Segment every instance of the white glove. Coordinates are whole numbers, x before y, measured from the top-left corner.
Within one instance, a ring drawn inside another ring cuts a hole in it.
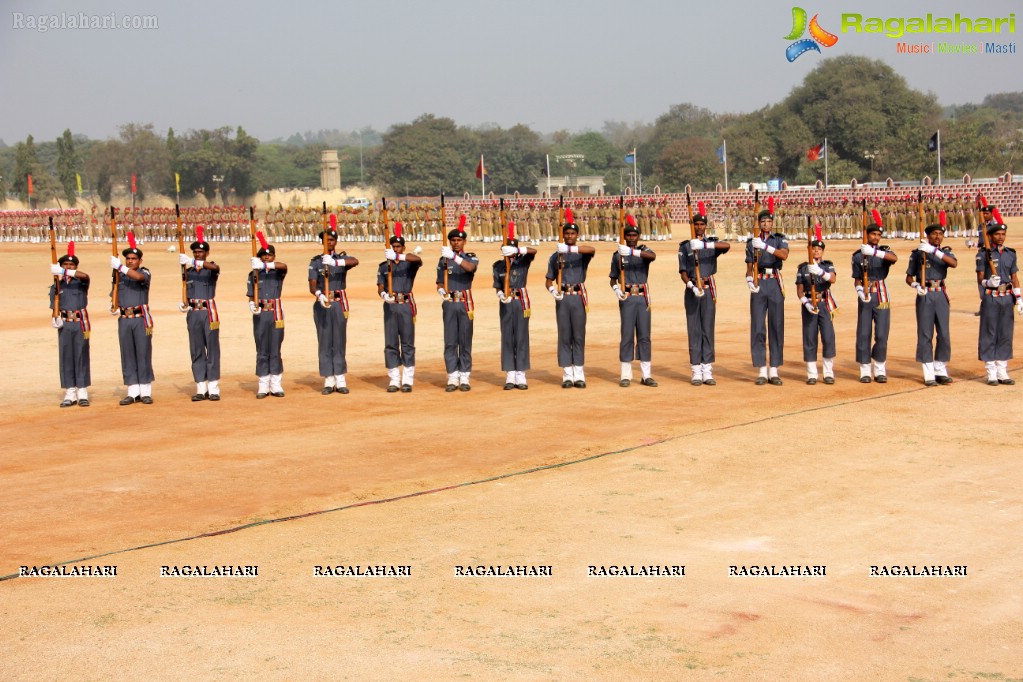
[[[518,247],[507,245],[501,246],[501,255],[504,257],[514,257],[518,255],[520,251]]]
[[[330,266],[337,266],[344,267],[344,263],[343,259],[334,257],[327,254],[321,255],[321,266],[325,267]]]
[[[114,307],[110,309],[110,314],[115,317],[120,317],[121,313],[121,311],[119,307]]]
[[[758,293],[760,289],[759,286],[756,285],[752,276],[746,276],[746,282],[749,289],[752,293]]]
[[[824,274],[824,270],[819,265],[815,263],[811,263],[808,267],[808,271],[813,275],[820,276]]]
[[[115,270],[120,270],[121,266],[121,263],[118,257],[112,255],[110,258],[110,267]]]
[[[998,288],[1001,283],[1001,279],[999,275],[994,275],[988,279],[984,281],[984,285],[988,288]]]
[[[254,301],[249,301],[249,306],[250,312],[254,315],[260,314],[260,309]]]
[[[193,258],[185,254],[179,254],[179,264],[188,267],[193,267],[195,262]]]
[[[695,289],[695,286],[692,280],[688,280],[685,284],[687,289],[691,290]]]
[[[330,303],[328,299],[325,294],[321,293],[316,296],[320,304],[325,307],[329,307]]]
[[[448,295],[448,293],[443,287],[439,287],[437,290],[438,293],[441,297],[446,299]]]
[[[441,250],[441,254],[442,258],[449,259],[449,260],[454,259],[455,255],[454,251],[448,246],[443,246]]]
[[[386,248],[385,251],[385,260],[392,261],[398,261],[397,254],[392,248]]]
[[[178,307],[179,311],[183,313],[187,313],[190,309],[188,305],[183,302],[182,302],[177,305],[179,306]]]
[[[627,245],[621,244],[623,245],[619,245],[617,250],[619,255],[624,256],[631,256],[636,255],[636,252],[638,252],[638,249],[633,249]]]
[[[276,265],[275,262],[271,261],[267,262],[262,262],[261,260],[261,264],[267,271],[276,269]]]
[[[800,300],[806,310],[812,314],[818,314],[818,310],[814,308],[812,301],[807,297],[803,296]]]
[[[560,301],[564,299],[564,294],[558,291],[557,286],[553,285],[548,289],[552,296],[556,301]]]
[[[693,251],[701,250],[707,248],[706,242],[702,240],[693,238],[689,242],[690,246]]]
[[[755,250],[765,250],[767,245],[765,241],[758,237],[752,238],[752,245]]]
[[[927,242],[921,242],[917,249],[922,252],[928,254],[932,254],[936,252],[936,247]]]
[[[194,262],[194,267],[199,270],[203,269],[205,261],[203,260],[195,259]]]
[[[1023,299],[1018,298],[1016,304],[1016,308],[1017,312],[1021,315],[1023,315]]]
[[[860,249],[859,248],[861,254],[867,256],[875,256],[879,250],[876,247],[868,244],[861,244]]]
[[[256,270],[262,270],[264,265],[261,259],[257,257],[253,256],[250,260],[250,265],[251,269]]]
[[[865,291],[863,287],[858,285],[856,288],[857,295],[860,301],[865,303],[869,303],[871,299],[870,294]]]
[[[627,296],[622,290],[618,284],[612,285],[612,289],[620,302],[626,300]]]
[[[910,285],[916,290],[916,295],[921,297],[926,296],[926,291],[922,285],[918,282],[914,282]]]
[[[500,302],[504,304],[508,303],[510,299],[506,297],[504,291],[498,288],[497,293],[497,297]],[[508,246],[504,248],[509,248]]]
[[[383,301],[387,303],[394,303],[396,299],[394,296],[385,291],[380,292],[380,296]]]
[[[693,291],[694,295],[699,298],[704,296],[707,290],[697,287],[694,286]]]
[[[51,320],[51,326],[55,329],[59,329],[63,327],[63,319],[59,317],[52,317]]]
[[[557,252],[563,254],[570,252],[570,247],[566,244],[560,241],[557,245]]]
[[[64,270],[62,266],[55,264],[51,264],[50,269],[51,274],[55,276],[63,276]]]

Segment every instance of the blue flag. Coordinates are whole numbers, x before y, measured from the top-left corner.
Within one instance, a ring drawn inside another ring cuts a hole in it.
[[[719,163],[723,164],[725,162],[724,157],[725,151],[723,143],[721,146],[717,148],[717,156]]]
[[[626,155],[624,158],[625,163],[630,164],[634,164],[635,162],[635,154],[634,152]]]

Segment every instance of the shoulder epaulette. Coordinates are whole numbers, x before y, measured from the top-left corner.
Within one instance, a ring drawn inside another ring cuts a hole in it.
[[[1010,252],[1015,253],[1015,249],[1010,247],[1005,246],[1007,247],[1003,247],[1005,251],[1009,251]]]
[[[466,251],[465,256],[472,258],[478,258],[476,254],[473,252],[467,252]]]
[[[772,236],[782,239],[787,239],[784,233],[778,232],[772,234]]]

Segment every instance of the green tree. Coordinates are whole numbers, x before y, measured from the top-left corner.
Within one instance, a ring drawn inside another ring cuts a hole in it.
[[[431,114],[424,114],[409,124],[394,125],[384,134],[382,144],[373,168],[372,181],[393,193],[416,195],[435,195],[441,192],[450,194],[471,191],[476,187],[474,173],[479,157],[479,151],[475,149],[470,136],[450,118],[438,118]]]
[[[80,165],[80,160],[76,151],[71,131],[67,128],[61,137],[57,139],[58,154],[57,163],[58,178],[65,197],[70,206],[75,206],[77,197],[77,180],[76,175]]]

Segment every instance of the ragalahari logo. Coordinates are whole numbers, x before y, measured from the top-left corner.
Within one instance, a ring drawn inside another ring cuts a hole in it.
[[[799,7],[792,7],[792,30],[784,39],[789,40],[796,40],[785,50],[786,57],[789,62],[793,62],[800,56],[809,51],[821,52],[819,45],[830,47],[838,43],[838,37],[820,27],[818,23],[818,14],[814,15],[807,26],[807,12]],[[808,29],[811,38],[801,38]]]

